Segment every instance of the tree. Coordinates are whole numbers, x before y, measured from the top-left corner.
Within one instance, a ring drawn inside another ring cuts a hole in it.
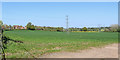
[[[87,28],[85,27],[81,29],[84,31],[87,31]]]
[[[12,26],[10,24],[9,27],[10,31],[12,28]]]
[[[109,27],[112,27],[109,29],[113,32],[117,32],[118,28],[118,24],[113,24]]]
[[[58,27],[57,26],[56,31],[61,32],[63,32],[63,27]]]
[[[3,23],[1,19],[0,21],[0,29],[2,29],[2,28]]]
[[[28,30],[35,30],[35,26],[31,24],[33,23],[29,22],[28,22],[27,26],[26,26]]]
[[[4,24],[3,23],[1,19],[0,22],[0,26]]]
[[[120,32],[120,25],[118,25],[118,30],[116,31]]]
[[[119,27],[118,32],[120,32],[120,28]]]
[[[35,30],[35,26],[33,25],[31,25],[30,30]]]
[[[26,26],[28,30],[31,30],[32,23],[30,22],[28,22],[27,26]]]
[[[104,32],[109,32],[111,30],[107,28],[106,29],[105,27]]]

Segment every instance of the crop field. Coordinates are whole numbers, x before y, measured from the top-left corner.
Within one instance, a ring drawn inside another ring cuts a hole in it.
[[[105,45],[114,43],[118,43],[118,33],[116,32],[68,32],[70,33],[62,32],[56,32],[46,31],[42,31],[34,30],[36,31],[26,30],[15,30],[13,31],[6,31],[5,30],[4,35],[13,40],[20,41],[24,42],[22,43],[20,43],[12,41],[8,41],[8,42],[9,43],[5,44],[6,50],[5,48],[5,53],[7,58],[32,58],[34,57],[39,58],[41,55],[50,53],[54,52],[67,51],[73,51],[71,52],[79,50],[88,49],[91,47],[101,47]]]

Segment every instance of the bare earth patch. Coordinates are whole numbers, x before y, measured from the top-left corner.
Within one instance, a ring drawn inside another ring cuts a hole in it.
[[[39,57],[42,58],[118,58],[118,44],[110,44],[112,45],[108,45],[101,48],[93,48],[80,51],[74,52],[60,52],[54,53],[46,54],[42,56]]]

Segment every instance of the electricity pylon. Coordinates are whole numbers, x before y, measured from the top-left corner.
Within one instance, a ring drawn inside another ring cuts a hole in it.
[[[68,14],[66,17],[66,30],[69,34],[69,30],[68,21]]]

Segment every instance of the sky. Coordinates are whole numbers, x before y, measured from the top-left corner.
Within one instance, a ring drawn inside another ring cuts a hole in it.
[[[3,2],[116,2],[120,1],[120,0],[0,0]]]
[[[28,22],[32,22],[35,25],[40,26],[44,26],[61,27],[66,27],[66,15],[68,15],[69,27],[88,27],[105,26],[110,26],[112,24],[118,24],[118,3],[116,2],[3,2],[2,5],[2,22],[3,20],[4,24],[13,25],[20,25],[25,26]]]

